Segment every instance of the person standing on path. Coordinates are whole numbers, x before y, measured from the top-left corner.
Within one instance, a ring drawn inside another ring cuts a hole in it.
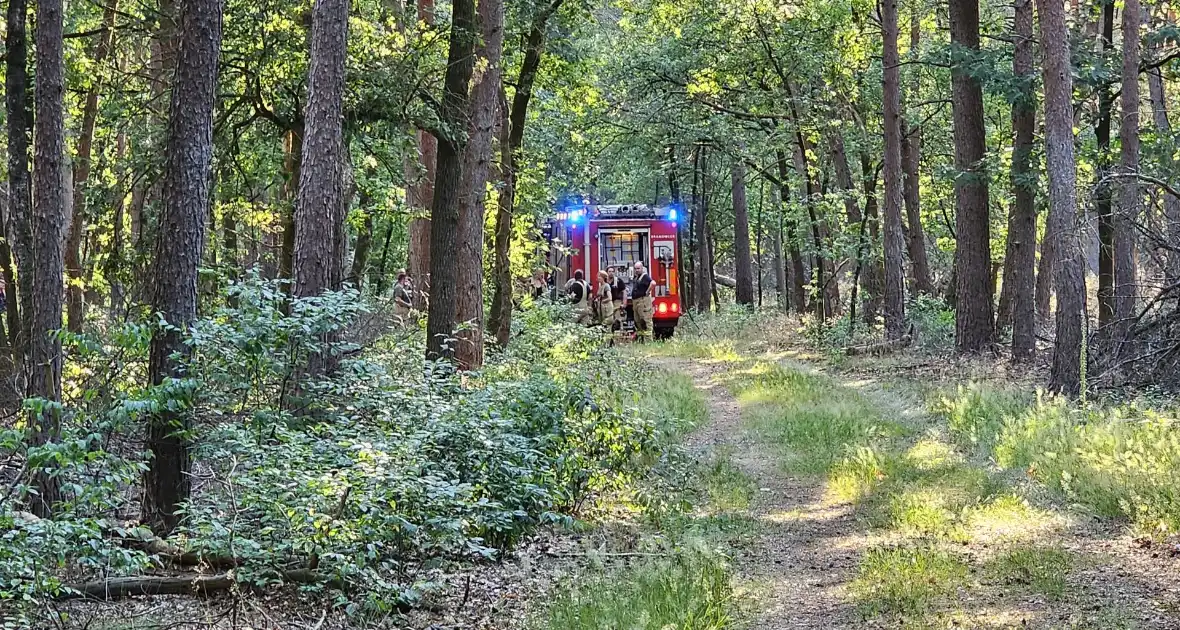
[[[612,295],[612,289],[610,284],[609,275],[606,271],[599,271],[598,276],[598,281],[594,297],[594,310],[597,322],[604,326],[608,326],[613,319],[615,310]]]
[[[651,292],[652,278],[647,272],[642,262],[636,262],[633,271],[634,281],[632,285],[632,293],[631,297],[636,328],[637,341],[646,342],[652,335],[652,319],[654,312]]]
[[[404,326],[408,324],[413,309],[412,291],[408,274],[403,270],[399,270],[393,293],[394,303],[394,314],[397,320],[398,325]]]

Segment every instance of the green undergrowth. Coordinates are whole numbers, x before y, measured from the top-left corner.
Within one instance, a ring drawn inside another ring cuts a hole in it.
[[[1099,516],[1128,519],[1141,533],[1166,535],[1180,530],[1180,440],[1175,411],[1146,408],[1133,403],[1111,406],[1092,404],[1080,407],[1058,398],[1043,395],[1031,396],[1021,392],[973,383],[942,393],[931,407],[946,418],[957,443],[979,450],[1005,469],[1022,471],[1053,489],[1073,503],[1084,505]]]
[[[600,336],[570,323],[559,308],[534,308],[514,319],[513,344],[505,351],[490,354],[484,370],[459,374],[449,364],[426,362],[422,330],[374,325],[382,307],[348,291],[291,302],[279,284],[254,278],[232,287],[231,306],[214,310],[185,333],[192,352],[183,378],[155,387],[144,387],[152,325],[129,323],[100,337],[71,336],[62,440],[42,446],[30,444],[23,426],[0,432],[0,457],[51,469],[66,494],[53,519],[27,519],[16,499],[0,503],[0,621],[49,628],[46,602],[78,583],[100,576],[137,576],[165,563],[123,540],[148,534],[124,523],[138,510],[136,488],[148,460],[138,438],[145,418],[164,409],[193,417],[194,468],[203,477],[169,543],[197,553],[234,556],[239,562],[231,576],[245,589],[282,583],[284,568],[315,566],[321,580],[301,587],[309,596],[322,595],[333,615],[386,616],[400,607],[431,602],[433,569],[495,559],[537,528],[594,518],[622,498],[639,498],[630,507],[644,513],[677,511],[675,489],[691,467],[675,442],[705,418],[704,402],[686,378],[660,373],[601,344]],[[311,378],[304,368],[309,357],[327,352],[339,356],[339,368],[327,377]],[[22,483],[13,496],[29,491]]]
[[[728,563],[722,556],[703,552],[685,552],[668,557],[642,561],[635,564],[599,575],[584,577],[561,591],[532,627],[541,630],[600,630],[610,628],[644,630],[720,630],[733,627],[735,620],[732,612],[735,606]]]

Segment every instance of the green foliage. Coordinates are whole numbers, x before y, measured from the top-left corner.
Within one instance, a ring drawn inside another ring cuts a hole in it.
[[[570,586],[563,590],[541,618],[533,626],[539,630],[600,630],[606,628],[636,630],[663,630],[674,627],[680,630],[720,630],[733,627],[734,621],[732,617],[733,595],[730,583],[730,574],[724,558],[710,553],[686,553],[642,563]]]
[[[919,348],[927,350],[949,349],[954,344],[955,330],[955,315],[953,310],[940,298],[918,293],[909,302],[907,306],[907,317],[914,326],[916,336],[915,345]]]
[[[659,386],[645,393],[634,386],[650,378],[649,371],[600,346],[600,340],[585,328],[556,323],[559,314],[540,309],[522,318],[514,347],[494,357],[484,372],[460,375],[447,365],[425,362],[421,336],[394,333],[363,349],[360,343],[374,324],[367,304],[352,290],[288,303],[277,283],[251,279],[231,288],[233,306],[222,307],[186,331],[192,352],[183,378],[146,390],[122,384],[80,392],[78,406],[68,408],[63,439],[44,447],[29,447],[23,429],[0,434],[0,451],[25,457],[31,469],[52,462],[67,499],[55,521],[22,520],[9,502],[0,502],[0,520],[10,531],[0,544],[0,600],[28,607],[60,590],[63,577],[73,581],[101,570],[105,575],[137,574],[154,559],[119,547],[118,538],[143,535],[118,529],[113,515],[130,510],[128,488],[138,484],[146,456],[111,439],[129,433],[145,415],[166,408],[194,414],[196,489],[174,543],[190,550],[240,558],[234,578],[248,586],[282,582],[284,571],[314,562],[323,582],[304,588],[331,592],[336,604],[351,614],[383,614],[421,599],[433,586],[420,578],[422,567],[493,558],[538,526],[575,519],[605,495],[632,489],[645,478],[685,466],[668,449],[669,441],[703,419],[704,405],[689,382],[681,378],[652,379]],[[135,365],[144,355],[146,335],[110,336],[126,345],[108,347],[78,338],[77,371],[121,357]],[[336,355],[340,367],[328,378],[311,378],[302,367],[316,352]]]

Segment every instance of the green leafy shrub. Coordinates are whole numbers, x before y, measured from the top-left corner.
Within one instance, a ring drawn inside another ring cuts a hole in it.
[[[19,522],[11,503],[0,502],[0,524],[13,530],[0,543],[0,605],[18,601],[28,608],[99,566],[106,575],[136,574],[158,559],[121,549],[117,540],[140,535],[115,529],[113,515],[134,513],[135,491],[147,459],[136,443],[145,415],[166,407],[194,415],[194,491],[181,526],[170,542],[185,549],[240,558],[235,580],[256,586],[282,581],[287,571],[314,566],[321,582],[304,588],[332,591],[338,604],[351,613],[383,613],[421,598],[433,586],[421,576],[442,563],[492,558],[540,525],[573,520],[605,494],[623,491],[676,459],[667,442],[700,418],[701,404],[684,397],[685,382],[668,382],[680,395],[653,406],[632,384],[644,381],[647,372],[603,347],[597,333],[560,322],[560,308],[533,308],[518,320],[513,346],[492,356],[484,371],[459,375],[447,364],[426,362],[421,334],[400,330],[366,342],[374,311],[355,292],[345,291],[287,304],[280,285],[253,278],[231,288],[233,306],[218,309],[186,331],[192,352],[183,377],[152,388],[141,387],[151,327],[101,341],[77,337],[70,367],[83,385],[66,405],[64,439],[45,447],[29,448],[21,426],[0,435],[0,451],[26,460],[31,468],[51,460],[69,499],[52,521]],[[332,355],[339,366],[330,377],[312,377],[303,367],[316,354]],[[102,374],[103,365],[123,367]]]

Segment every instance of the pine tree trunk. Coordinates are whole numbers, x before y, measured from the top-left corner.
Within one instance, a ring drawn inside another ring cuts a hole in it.
[[[1013,197],[1008,219],[1008,227],[998,327],[1012,326],[1012,353],[1015,360],[1031,360],[1035,351],[1035,336],[1034,271],[1036,264],[1036,218],[1035,199],[1037,174],[1032,167],[1032,152],[1034,147],[1036,122],[1036,94],[1034,88],[1033,0],[1014,0],[1014,34],[1015,44],[1013,72],[1022,82],[1022,94],[1012,105],[1012,124],[1014,132],[1013,154],[1010,176]]]
[[[1053,249],[1053,239],[1048,236],[1048,216],[1045,220],[1045,234],[1042,238],[1040,246],[1040,256],[1037,262],[1037,275],[1035,285],[1035,304],[1037,321],[1048,321],[1051,315],[1051,302],[1054,279],[1054,269],[1056,265],[1055,256]]]
[[[1070,60],[1069,33],[1066,24],[1064,6],[1055,0],[1038,0],[1037,9],[1043,54],[1043,79],[1045,98],[1045,137],[1050,209],[1046,230],[1056,259],[1053,268],[1057,297],[1056,336],[1049,390],[1075,395],[1081,386],[1081,359],[1086,341],[1083,335],[1085,288],[1083,273],[1084,263],[1079,245],[1080,236],[1076,212],[1076,169],[1073,132],[1072,78]]]
[[[282,194],[283,203],[282,232],[278,265],[278,278],[293,282],[296,233],[296,209],[302,172],[302,163],[304,146],[305,124],[300,116],[294,123],[292,128],[286,130],[283,135],[283,175],[285,179]],[[292,289],[289,283],[287,290]]]
[[[36,75],[35,92],[36,114],[34,129],[36,152],[34,156],[34,200],[32,216],[32,273],[30,287],[32,294],[30,320],[31,336],[29,364],[28,395],[50,401],[61,401],[62,345],[55,333],[62,325],[63,270],[62,237],[66,219],[66,191],[63,185],[66,166],[66,152],[64,126],[64,9],[62,0],[40,0],[36,7]],[[43,517],[51,515],[54,505],[61,499],[59,482],[45,470],[37,471],[34,481],[39,493],[32,502],[34,514]],[[49,408],[31,415],[30,423],[33,445],[40,445],[56,440],[60,434],[60,412]]]
[[[877,191],[878,181],[878,171],[874,166],[867,150],[861,149],[859,158],[862,174],[862,187],[865,198],[865,207],[864,211],[868,236],[867,245],[868,255],[865,268],[862,273],[863,279],[862,287],[865,294],[862,296],[863,320],[870,325],[876,324],[883,308],[885,280],[883,258],[875,253],[881,241],[881,224]]]
[[[493,142],[498,122],[498,109],[501,86],[500,64],[504,37],[504,13],[503,0],[481,0],[478,4],[478,21],[481,36],[476,51],[476,63],[482,70],[474,79],[471,89],[467,142],[464,152],[463,176],[465,181],[460,199],[458,266],[458,293],[457,318],[465,326],[457,336],[455,355],[461,369],[472,370],[482,367],[484,360],[484,334],[483,257],[487,183],[492,159]]]
[[[1161,138],[1171,139],[1171,130],[1166,95],[1162,72],[1158,67],[1148,72],[1148,84],[1154,124]],[[1170,194],[1164,194],[1162,199],[1164,208],[1165,234],[1169,243],[1175,244],[1180,243],[1180,198]],[[1180,282],[1180,251],[1170,248],[1165,255],[1165,285],[1170,286]],[[1176,165],[1173,155],[1172,144],[1168,143],[1169,150],[1162,152],[1161,165],[1166,172],[1174,172]]]
[[[363,289],[372,245],[374,226],[374,218],[372,212],[366,212],[363,223],[358,233],[351,267],[347,280],[358,290]],[[361,206],[368,206],[371,202],[371,197],[361,194]]]
[[[926,237],[920,211],[920,178],[919,173],[921,160],[922,132],[921,126],[909,128],[903,116],[901,120],[902,138],[902,165],[905,177],[903,194],[907,226],[905,233],[907,251],[910,259],[913,282],[913,291],[933,296],[934,289],[926,247]],[[911,55],[918,55],[921,38],[921,13],[916,6],[911,12],[910,29],[910,47]]]
[[[33,256],[31,181],[29,167],[30,134],[32,122],[29,99],[27,17],[27,0],[10,0],[7,9],[6,66],[6,110],[7,118],[9,202],[5,228],[7,237],[11,239],[18,284],[7,286],[8,301],[20,304],[17,321],[10,321],[12,342],[17,350],[13,353],[19,358],[27,358],[31,336]]]
[[[198,269],[201,262],[205,237],[205,223],[211,203],[210,188],[213,151],[213,120],[222,29],[223,0],[180,0],[179,50],[169,112],[163,191],[164,206],[156,242],[153,311],[161,314],[170,327],[155,330],[150,349],[150,373],[153,384],[159,385],[168,379],[184,377],[184,365],[174,357],[188,354],[182,331],[196,320],[198,303]],[[191,445],[187,434],[192,424],[189,412],[163,411],[148,420],[148,445],[153,454],[145,479],[143,518],[160,537],[172,532],[180,519],[177,510],[190,494]]]
[[[734,217],[734,245],[736,292],[736,302],[741,305],[752,307],[754,303],[753,268],[751,257],[751,247],[744,166],[740,159],[735,159],[731,169],[732,196]]]
[[[986,151],[982,85],[963,65],[956,65],[952,70],[955,165],[959,173],[955,180],[956,198],[956,254],[957,268],[956,349],[961,352],[979,352],[989,347],[994,337],[993,294],[991,290],[990,229],[988,198],[988,176],[983,161]],[[976,53],[980,46],[978,0],[950,0],[951,42]]]
[[[1104,83],[1099,88],[1097,118],[1095,132],[1098,148],[1098,179],[1096,187],[1096,204],[1099,241],[1099,265],[1097,298],[1098,302],[1098,324],[1104,335],[1111,333],[1109,326],[1114,318],[1114,221],[1111,179],[1112,171],[1110,146],[1112,113],[1114,97],[1108,84]],[[1103,3],[1101,22],[1101,50],[1104,54],[1113,47],[1113,26],[1115,7],[1113,1]]]
[[[1140,27],[1141,9],[1139,0],[1124,0],[1122,15],[1122,78],[1120,128],[1120,162],[1121,174],[1119,211],[1114,223],[1114,299],[1115,339],[1118,344],[1124,344],[1134,319],[1138,292],[1136,278],[1135,237],[1140,211],[1139,160],[1139,119],[1140,97],[1139,80],[1140,50]],[[1120,348],[1115,354],[1121,354]]]
[[[460,232],[461,197],[464,193],[463,163],[466,144],[465,133],[469,108],[469,89],[474,67],[474,53],[478,33],[476,27],[474,0],[455,0],[452,9],[452,24],[441,111],[443,129],[438,140],[436,179],[432,205],[430,239],[430,252],[458,252],[462,236]],[[431,359],[448,359],[454,356],[453,338],[458,322],[458,305],[459,277],[453,260],[449,257],[435,255],[430,258],[430,297],[427,326],[427,357]]]
[[[901,214],[903,201],[903,171],[901,163],[900,87],[900,61],[898,51],[898,37],[899,33],[897,0],[883,0],[880,6],[884,41],[883,50],[884,74],[883,78],[884,158],[884,265],[885,269],[884,310],[886,332],[888,339],[899,339],[905,334],[905,303],[903,237]]]
[[[414,214],[409,224],[409,234],[407,271],[414,283],[413,303],[417,310],[424,311],[428,308],[431,283],[431,251],[432,227],[430,215],[435,191],[438,141],[435,136],[423,130],[416,130],[418,159],[407,159],[405,165],[406,180],[408,184],[406,190],[406,204]],[[420,0],[417,4],[418,20],[430,27],[435,23],[434,0]]]
[[[500,184],[493,238],[493,295],[487,329],[493,336],[497,345],[502,348],[506,348],[511,336],[513,297],[511,257],[511,246],[515,197],[515,171],[513,161],[513,149],[511,145],[511,111],[502,82],[500,94],[499,154],[498,165]]]
[[[786,221],[788,248],[790,265],[786,270],[789,288],[788,307],[797,314],[802,314],[807,310],[806,297],[806,273],[802,256],[799,248],[798,223],[794,217],[788,216]],[[790,212],[789,206],[790,194],[787,184],[789,175],[785,151],[779,150],[776,154],[780,187],[780,196],[782,204],[782,212],[786,213]]]
[[[78,138],[73,177],[73,207],[65,253],[65,265],[69,280],[67,295],[67,314],[68,330],[76,333],[82,330],[85,309],[82,275],[81,243],[84,234],[86,210],[86,192],[91,171],[92,149],[98,113],[99,96],[102,85],[100,78],[93,78],[84,103],[81,132]],[[113,45],[118,0],[111,0],[104,9],[103,22],[104,32],[100,35],[93,58],[94,65],[100,69],[105,63]]]
[[[337,254],[337,234],[341,229],[345,204],[345,150],[343,136],[343,99],[348,30],[349,0],[315,0],[313,16],[307,104],[304,115],[304,132],[297,204],[295,209],[294,292],[295,297],[311,297],[337,288],[342,275]]]

